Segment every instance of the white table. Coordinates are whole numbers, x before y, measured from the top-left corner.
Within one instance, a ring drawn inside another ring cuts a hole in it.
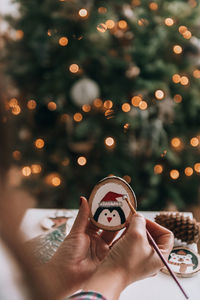
[[[157,276],[140,281],[133,284],[126,288],[121,295],[120,300],[183,300],[184,297],[171,277],[160,272]],[[25,235],[27,240],[28,239],[32,238],[44,232],[40,225],[40,221],[46,216],[56,211],[55,210],[49,209],[29,209],[26,214],[21,225],[21,228]],[[179,278],[180,283],[184,288],[188,294],[191,300],[197,300],[200,298],[199,293],[200,295],[200,274],[199,274],[191,278]],[[147,219],[154,220],[155,212],[141,212]],[[68,212],[72,217],[70,226],[73,222],[77,214],[77,210],[69,210]],[[195,244],[192,249],[197,249]],[[186,213],[190,216],[192,214]]]

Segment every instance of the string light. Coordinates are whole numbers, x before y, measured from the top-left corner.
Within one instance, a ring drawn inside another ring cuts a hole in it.
[[[166,26],[173,26],[174,24],[174,20],[171,18],[166,18],[165,21],[164,21]]]
[[[188,30],[187,30],[182,34],[185,39],[190,39],[192,36],[191,32]]]
[[[172,77],[172,81],[175,83],[179,83],[181,79],[181,76],[178,74],[174,74]]]
[[[82,106],[82,110],[85,112],[90,112],[91,110],[91,106],[89,104],[85,104]]]
[[[118,23],[118,27],[123,30],[125,30],[127,27],[127,22],[124,20],[120,20]]]
[[[180,94],[176,94],[175,96],[174,94],[174,102],[179,103],[183,102],[182,101],[182,96]]]
[[[112,20],[107,20],[105,23],[108,29],[113,29],[115,26],[115,22]]]
[[[107,137],[105,140],[105,145],[109,147],[113,147],[115,143],[115,142],[114,138],[110,137]]]
[[[51,111],[55,111],[57,107],[56,103],[52,101],[48,103],[48,109]]]
[[[187,176],[191,176],[193,173],[193,169],[190,167],[186,167],[184,171],[185,175]]]
[[[123,179],[128,183],[131,183],[131,177],[129,175],[125,175],[124,177],[123,175]]]
[[[177,148],[179,148],[181,146],[181,142],[180,138],[175,137],[175,138],[172,139],[171,142],[172,147]]]
[[[165,95],[163,91],[161,90],[157,90],[156,89],[155,94],[156,99],[161,100],[163,99]]]
[[[127,112],[129,112],[131,109],[131,107],[129,103],[124,103],[122,106],[122,111]]]
[[[103,101],[101,99],[97,98],[93,101],[93,105],[97,108],[99,108],[103,105]]]
[[[53,36],[52,35],[50,28],[47,32],[48,37],[49,36]]]
[[[200,70],[197,69],[193,71],[193,75],[194,77],[199,79],[200,77]]]
[[[87,17],[88,13],[88,11],[86,9],[82,8],[81,10],[80,8],[78,15],[79,13],[79,16],[83,18]]]
[[[59,175],[60,174],[54,173],[50,173],[50,174],[46,176],[45,181],[48,185],[54,186],[56,187],[60,185],[61,183],[61,179]]]
[[[178,170],[174,169],[170,171],[170,177],[175,180],[179,178],[180,175]]]
[[[12,108],[16,106],[17,104],[18,106],[18,100],[15,98],[11,98],[13,99],[10,99],[9,103],[9,107]]]
[[[45,143],[43,139],[39,138],[40,139],[36,139],[34,145],[35,143],[35,147],[39,149],[42,149],[44,147]]]
[[[36,108],[37,104],[35,100],[29,100],[27,103],[27,105],[28,109],[33,110]]]
[[[12,109],[12,111],[11,111],[13,115],[19,115],[21,113],[21,109],[19,105],[15,105]]]
[[[149,4],[149,8],[154,11],[158,10],[158,4],[156,2],[152,2]]]
[[[123,128],[126,130],[128,130],[129,126],[130,127],[129,123],[125,123],[127,124],[124,124]]]
[[[158,164],[154,166],[154,173],[157,174],[161,174],[163,171],[163,166],[159,164]]]
[[[109,109],[105,111],[105,117],[108,119],[110,119],[114,117],[114,110],[111,110]]]
[[[139,96],[133,96],[131,100],[131,102],[133,106],[138,107],[140,102],[142,101],[142,98]]]
[[[12,155],[15,160],[20,160],[22,156],[20,151],[16,150],[12,152]]]
[[[77,73],[79,70],[79,66],[76,64],[71,64],[69,67],[70,72],[73,73]]]
[[[108,100],[104,101],[104,107],[107,109],[111,109],[113,106],[113,102],[111,100]]]
[[[177,54],[181,54],[182,52],[183,51],[181,46],[179,45],[174,45],[173,48],[174,53]]]
[[[70,163],[70,162],[69,158],[65,158],[62,162],[63,167],[64,166],[68,166]]]
[[[184,86],[189,84],[189,80],[187,76],[182,76],[180,80],[181,85],[185,85]]]
[[[24,36],[24,32],[21,30],[17,30],[16,33],[16,38],[17,40],[21,40]]]
[[[61,179],[59,177],[55,176],[52,178],[52,185],[57,187],[58,186],[61,184]]]
[[[132,0],[132,5],[137,6],[139,6],[141,4],[141,0]]]
[[[107,28],[106,24],[102,23],[97,26],[97,30],[102,33],[106,32]]]
[[[98,13],[101,14],[105,14],[107,12],[107,8],[105,7],[99,7],[98,9]]]
[[[179,33],[183,34],[187,31],[187,27],[182,25],[180,27],[179,25],[178,31],[179,29]]]
[[[200,163],[195,163],[194,168],[194,170],[198,173],[200,173]]]
[[[140,100],[139,107],[142,111],[143,110],[147,109],[148,105],[147,102],[142,100],[141,102]]]
[[[138,23],[139,26],[143,26],[148,24],[149,23],[147,19],[142,18],[140,19],[139,19],[137,23]]]
[[[194,138],[191,138],[190,142],[191,146],[196,147],[199,145],[199,141],[197,137],[192,137]]]
[[[80,113],[75,113],[73,117],[74,121],[79,122],[81,122],[83,118],[82,114]]]
[[[31,175],[31,168],[28,166],[26,166],[22,168],[22,172],[23,176],[27,177]]]
[[[77,163],[81,166],[82,166],[86,165],[87,161],[86,157],[82,156],[81,156],[77,159]]]
[[[31,169],[32,173],[35,174],[39,174],[41,171],[42,170],[41,165],[37,164],[32,164]]]
[[[59,45],[62,46],[66,46],[68,43],[68,38],[66,37],[61,37],[59,40]]]

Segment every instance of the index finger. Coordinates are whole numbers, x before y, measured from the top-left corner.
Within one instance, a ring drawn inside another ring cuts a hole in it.
[[[146,220],[146,226],[148,230],[152,236],[158,246],[161,250],[164,250],[161,252],[164,252],[168,254],[172,249],[174,244],[174,236],[172,232],[164,227],[154,222],[147,219]]]

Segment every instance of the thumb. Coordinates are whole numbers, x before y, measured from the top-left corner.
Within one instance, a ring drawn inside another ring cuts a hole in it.
[[[70,233],[78,232],[81,233],[85,232],[86,229],[88,224],[89,215],[90,211],[88,203],[86,198],[81,196],[80,199],[81,202],[78,214],[73,225],[71,230]]]
[[[144,217],[140,214],[137,213],[132,216],[127,232],[127,234],[136,235],[141,235],[145,237],[146,235],[146,221]]]

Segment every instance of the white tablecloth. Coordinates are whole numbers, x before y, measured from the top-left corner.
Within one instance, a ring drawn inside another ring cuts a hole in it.
[[[126,288],[121,295],[120,300],[183,300],[184,297],[175,283],[173,279],[169,276],[162,273],[159,273],[157,276],[140,281],[133,284]],[[55,210],[47,209],[29,209],[26,214],[21,225],[21,228],[25,235],[27,239],[32,238],[44,232],[40,225],[41,220],[46,216],[55,212]],[[190,300],[196,300],[200,299],[200,274],[199,274],[191,278],[179,278],[180,283],[184,288],[188,294]],[[154,220],[155,212],[141,212],[147,219]],[[68,210],[67,212],[72,216],[71,223],[72,224],[76,215],[77,215],[77,210]],[[197,249],[195,244],[192,249]],[[186,214],[191,215],[190,212]]]

